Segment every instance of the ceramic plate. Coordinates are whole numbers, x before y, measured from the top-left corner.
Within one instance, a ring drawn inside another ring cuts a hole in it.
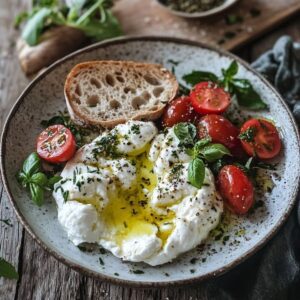
[[[225,11],[239,1],[240,0],[225,0],[224,3],[218,6],[213,8],[206,11],[197,12],[193,13],[188,13],[174,10],[166,6],[165,3],[167,1],[161,0],[156,0],[161,6],[163,8],[175,15],[186,18],[204,18],[218,14]]]
[[[117,283],[139,286],[165,286],[171,284],[190,283],[219,275],[237,265],[263,246],[275,233],[287,218],[294,203],[298,187],[300,168],[300,157],[299,138],[296,125],[287,107],[276,91],[260,76],[251,69],[247,64],[231,54],[198,43],[169,38],[140,37],[142,38],[123,38],[93,45],[70,55],[57,62],[34,80],[22,94],[13,108],[6,123],[2,137],[1,156],[1,164],[3,172],[3,180],[12,203],[20,220],[36,241],[59,260],[73,268],[102,279]],[[151,267],[144,264],[123,262],[109,253],[103,253],[103,251],[82,252],[70,242],[58,222],[55,201],[49,197],[45,205],[39,208],[30,200],[27,193],[16,182],[15,175],[27,155],[33,151],[37,135],[42,129],[40,122],[56,114],[66,108],[64,98],[63,87],[66,76],[72,67],[79,62],[98,59],[128,60],[143,61],[162,64],[171,69],[170,60],[180,62],[176,67],[176,75],[179,79],[185,74],[195,69],[207,70],[218,74],[234,59],[238,61],[240,77],[249,79],[271,109],[266,112],[256,113],[244,110],[241,114],[259,116],[275,120],[281,135],[284,147],[275,173],[270,174],[275,185],[271,192],[261,191],[257,197],[260,207],[247,217],[232,218],[223,235],[212,234],[205,244],[181,256],[173,262],[159,267]],[[98,261],[100,256],[104,264]]]

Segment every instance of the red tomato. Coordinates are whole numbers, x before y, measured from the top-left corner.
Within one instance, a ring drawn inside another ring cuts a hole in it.
[[[236,166],[232,165],[225,165],[221,170],[218,177],[219,190],[227,205],[232,211],[238,214],[243,214],[247,213],[252,206],[254,202],[254,189],[252,183],[246,175],[241,169]]]
[[[69,129],[62,125],[53,125],[44,130],[38,137],[37,142],[37,152],[40,157],[47,161],[51,163],[60,163],[68,161],[74,154],[76,150],[76,144],[75,139],[73,135]]]
[[[207,115],[201,118],[198,124],[198,135],[200,139],[205,137],[210,136],[213,142],[222,144],[228,148],[234,156],[236,153],[239,153],[241,148],[239,139],[238,138],[239,131],[237,127],[234,126],[231,122],[221,115],[217,115],[211,114],[212,115]]]
[[[171,127],[176,124],[182,122],[192,122],[194,121],[196,117],[196,113],[191,105],[190,98],[186,96],[183,96],[173,100],[167,107],[164,112],[163,116],[162,121],[163,126],[167,127]]]
[[[281,143],[280,139],[279,134],[276,128],[271,122],[261,119],[251,119],[246,121],[241,128],[240,135],[241,142],[243,147],[247,154],[251,156],[255,156],[255,155],[261,159],[270,159],[276,156],[280,152],[281,148]]]
[[[228,107],[230,103],[230,95],[225,90],[214,83],[210,82],[201,82],[194,87],[190,94],[191,100],[192,105],[197,112],[201,114],[219,114],[224,112]]]

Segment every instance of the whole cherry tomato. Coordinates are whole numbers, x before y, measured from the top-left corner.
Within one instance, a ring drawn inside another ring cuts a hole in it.
[[[191,105],[190,98],[186,96],[182,96],[173,100],[166,108],[163,115],[162,120],[162,122],[163,126],[167,127],[171,127],[176,124],[182,122],[193,122],[196,118],[196,113]]]
[[[254,191],[253,184],[242,170],[238,167],[234,165],[225,165],[221,170],[218,176],[218,180],[219,190],[223,198],[229,209],[238,214],[246,214],[253,205],[254,201]]]

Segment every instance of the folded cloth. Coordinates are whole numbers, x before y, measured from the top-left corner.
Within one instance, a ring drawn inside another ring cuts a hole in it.
[[[201,287],[201,299],[248,299],[253,300],[300,299],[300,215],[299,194],[297,203],[298,202],[287,222],[274,238],[259,252],[242,264],[226,274],[220,277],[202,284]],[[281,94],[293,112],[298,124],[300,124],[300,43],[293,43],[292,37],[284,36],[277,41],[272,49],[261,56],[251,66],[264,75],[276,88]]]
[[[300,122],[300,43],[293,43],[292,37],[286,36],[282,36],[275,44],[273,48],[265,53],[252,64],[252,67],[261,73],[272,83],[281,94],[291,108],[297,121]]]

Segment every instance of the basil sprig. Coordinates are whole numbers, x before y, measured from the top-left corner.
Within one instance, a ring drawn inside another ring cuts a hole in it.
[[[238,104],[249,109],[256,110],[260,110],[268,108],[266,104],[262,99],[258,93],[254,88],[249,80],[246,79],[236,78],[236,74],[238,73],[238,65],[236,61],[233,61],[227,69],[222,69],[222,77],[217,77],[214,73],[203,71],[194,71],[189,74],[184,75],[183,79],[188,85],[193,86],[200,82],[205,81],[210,81],[216,83],[220,86],[224,87],[231,95],[236,97]]]
[[[43,205],[44,199],[44,194],[46,190],[52,190],[55,183],[59,181],[62,178],[59,176],[54,176],[48,179],[46,175],[41,171],[41,161],[39,157],[35,151],[26,158],[23,164],[22,169],[17,173],[17,178],[20,184],[25,188],[29,189],[31,195],[31,199],[39,206]]]
[[[13,266],[8,262],[2,258],[0,258],[0,277],[2,277],[10,279],[18,279],[18,274]]]
[[[181,145],[186,148],[186,153],[193,157],[192,161],[189,163],[188,172],[188,181],[194,186],[198,188],[202,187],[205,177],[205,163],[211,163],[221,159],[224,155],[231,156],[230,152],[224,145],[216,143],[212,143],[210,137],[204,138],[200,140],[196,141],[196,128],[193,124],[189,123],[179,123],[174,126],[174,132],[176,136],[179,140]]]
[[[121,35],[122,31],[119,23],[110,10],[113,4],[112,0],[67,0],[63,3],[57,0],[33,0],[31,11],[23,12],[16,17],[15,23],[15,27],[19,27],[22,22],[27,21],[27,22],[22,31],[22,38],[26,41],[28,45],[33,46],[39,43],[42,33],[50,27],[61,26],[66,26],[75,28],[80,30],[88,37],[94,41],[98,41],[109,38],[115,37]]]

